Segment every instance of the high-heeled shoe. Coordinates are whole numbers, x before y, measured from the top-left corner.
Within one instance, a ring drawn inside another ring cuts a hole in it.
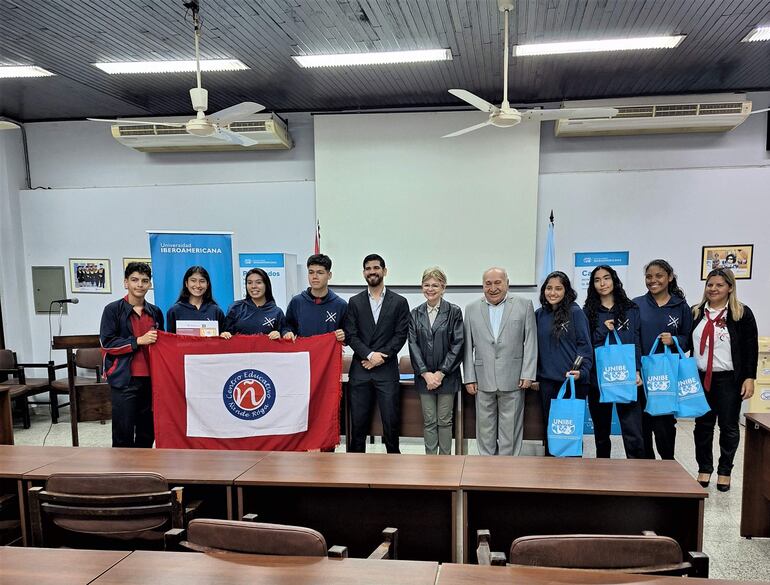
[[[730,485],[731,477],[729,476],[718,475],[717,486],[717,490],[721,492],[726,492],[730,490]]]
[[[709,473],[699,473],[697,477],[697,481],[702,487],[706,488],[709,487],[711,474]]]

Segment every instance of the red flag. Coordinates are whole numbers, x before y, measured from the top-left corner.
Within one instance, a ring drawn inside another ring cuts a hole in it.
[[[273,341],[263,335],[235,336],[231,339],[180,336],[159,332],[157,343],[150,346],[150,353],[156,444],[157,448],[181,448],[300,451],[332,448],[339,443],[339,407],[341,396],[342,348],[333,333],[287,341]]]

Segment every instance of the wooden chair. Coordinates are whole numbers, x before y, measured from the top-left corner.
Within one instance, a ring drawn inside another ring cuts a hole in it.
[[[208,519],[195,519],[189,523],[186,533],[186,539],[179,542],[181,547],[199,552],[234,552],[263,555],[327,557],[336,558],[348,558],[348,547],[336,546],[328,547],[323,535],[313,529],[295,526],[256,522],[256,515],[250,514],[245,516],[243,521]],[[386,528],[383,532],[384,542],[367,558],[380,560],[397,558],[397,528]]]
[[[660,536],[649,530],[639,535],[585,534],[542,535],[519,537],[512,543],[508,559],[509,564],[516,565],[592,570],[604,570],[617,572],[684,576],[708,578],[709,557],[703,552],[690,552],[685,555],[678,542],[669,537]],[[489,552],[489,531],[479,530],[477,534],[479,564],[505,564],[505,554]]]
[[[171,542],[178,540],[178,533],[184,529],[186,515],[193,514],[199,502],[187,509],[183,508],[183,491],[181,487],[169,488],[165,478],[155,473],[62,473],[50,475],[45,487],[34,487],[29,490],[29,497],[32,546],[114,549],[138,548],[163,549]]]
[[[4,380],[0,383],[19,387],[11,391],[10,399],[20,406],[24,429],[31,427],[28,397],[48,392],[52,397],[52,384],[56,376],[56,370],[66,367],[66,364],[56,365],[51,361],[44,363],[20,363],[15,352],[7,349],[0,349],[0,376]],[[47,373],[46,378],[29,378],[24,369],[33,368],[45,369]],[[39,402],[43,404],[51,404],[53,417],[54,400],[48,402]]]
[[[77,393],[82,387],[101,383],[103,365],[101,348],[82,348],[76,350],[74,359],[76,368],[93,371],[94,376],[83,376],[75,375],[74,382]],[[67,406],[70,402],[60,405],[57,399],[58,395],[65,395],[69,396],[69,378],[61,378],[53,381],[51,385],[51,405],[52,419],[54,423],[58,423],[59,409],[60,406]]]

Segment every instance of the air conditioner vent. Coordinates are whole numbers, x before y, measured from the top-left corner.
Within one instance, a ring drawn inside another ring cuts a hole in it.
[[[273,114],[258,114],[253,119],[234,121],[228,126],[230,130],[255,140],[257,144],[246,147],[229,143],[210,136],[189,135],[184,127],[175,127],[150,124],[115,124],[111,129],[114,138],[123,145],[145,152],[185,152],[206,151],[288,149],[294,147],[285,122]],[[186,118],[171,119],[184,123]]]
[[[752,104],[741,94],[712,94],[699,96],[670,96],[658,98],[643,97],[635,98],[622,98],[615,100],[597,100],[565,102],[561,106],[565,108],[596,107],[615,107],[619,112],[614,118],[592,119],[558,120],[555,126],[556,136],[632,135],[637,134],[698,132],[722,132],[731,130],[743,122],[751,112]]]

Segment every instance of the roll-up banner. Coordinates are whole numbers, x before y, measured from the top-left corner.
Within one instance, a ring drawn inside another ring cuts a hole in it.
[[[226,313],[234,299],[232,245],[232,232],[185,232],[148,230],[152,265],[155,304],[159,306],[164,313],[176,302],[182,287],[184,274],[190,266],[203,266],[210,275],[210,284],[214,299]]]

